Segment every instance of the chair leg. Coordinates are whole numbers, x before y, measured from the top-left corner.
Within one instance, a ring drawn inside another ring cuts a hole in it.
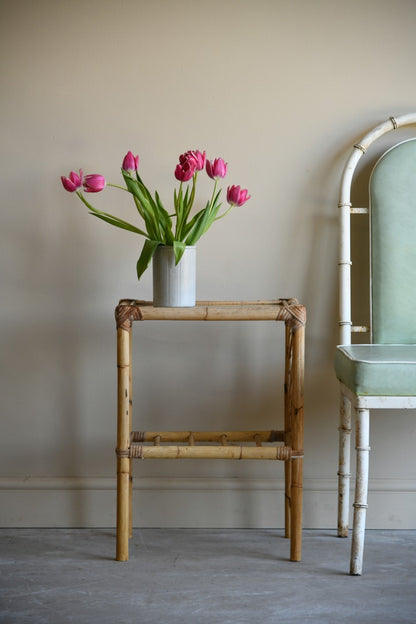
[[[351,427],[351,404],[345,395],[341,393],[340,404],[339,450],[338,488],[338,537],[348,537],[349,513],[350,470],[350,449]]]
[[[369,442],[369,409],[356,408],[356,480],[354,510],[353,533],[351,553],[350,574],[355,575],[361,575],[362,572],[365,530],[366,515],[367,507],[369,463],[369,453],[370,449]]]

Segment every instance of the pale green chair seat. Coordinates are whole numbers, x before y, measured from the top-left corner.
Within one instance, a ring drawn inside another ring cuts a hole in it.
[[[396,345],[370,344],[372,345],[357,345],[339,346],[336,351],[335,358],[335,371],[337,376],[347,388],[359,396],[414,396],[416,392],[416,344]]]

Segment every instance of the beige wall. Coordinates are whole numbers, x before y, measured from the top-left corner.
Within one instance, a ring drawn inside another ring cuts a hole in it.
[[[414,72],[416,3],[412,0],[291,0],[151,0],[35,0],[3,0],[0,6],[1,114],[1,351],[0,524],[5,525],[114,525],[115,345],[113,310],[120,297],[151,299],[151,271],[138,285],[135,272],[140,240],[90,217],[78,200],[63,191],[59,177],[74,168],[101,173],[117,184],[122,156],[130,149],[140,154],[142,177],[168,201],[173,193],[173,169],[180,152],[197,147],[229,161],[228,182],[247,186],[253,199],[210,230],[198,246],[198,298],[255,299],[296,296],[308,307],[306,391],[305,527],[335,527],[337,451],[337,386],[332,367],[337,325],[337,195],[342,166],[354,142],[378,121],[414,110],[416,103]],[[273,325],[173,325],[135,327],[135,428],[224,428],[279,427],[281,417],[274,407],[280,400],[281,334]],[[136,523],[146,525],[281,526],[282,465],[262,463],[145,463],[136,464]],[[412,459],[416,430],[412,414],[396,415],[397,432],[390,442],[390,417],[384,413],[373,420],[369,526],[416,528],[416,464]],[[133,220],[133,207],[115,190],[93,198],[96,206]]]

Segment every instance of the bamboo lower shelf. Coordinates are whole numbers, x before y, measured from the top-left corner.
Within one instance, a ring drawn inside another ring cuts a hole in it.
[[[290,559],[298,562],[301,558],[302,497],[303,485],[303,400],[305,308],[295,299],[281,299],[272,301],[242,302],[228,301],[222,302],[210,301],[199,302],[193,308],[155,308],[151,302],[132,300],[121,300],[115,311],[117,330],[118,404],[117,448],[117,539],[116,560],[128,561],[129,538],[132,533],[132,459],[187,459],[279,460],[285,462],[285,536],[290,538]],[[263,431],[132,431],[132,322],[145,320],[252,321],[283,321],[285,327],[284,429]]]
[[[295,451],[288,446],[283,445],[275,446],[274,442],[284,442],[286,436],[284,431],[263,431],[215,432],[204,431],[192,432],[145,432],[133,431],[130,438],[129,458],[155,458],[180,459],[186,458],[229,459],[248,459],[289,460],[293,457],[303,455],[303,451]],[[269,443],[266,447],[264,443]]]

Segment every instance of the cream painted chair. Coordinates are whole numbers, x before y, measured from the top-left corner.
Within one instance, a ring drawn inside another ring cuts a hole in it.
[[[350,474],[351,406],[355,413],[356,459],[356,477],[350,573],[357,576],[362,573],[365,526],[367,505],[369,462],[369,432],[370,410],[416,408],[416,138],[400,142],[388,150],[378,161],[373,170],[370,181],[370,209],[352,208],[350,198],[351,187],[357,164],[371,143],[388,132],[405,125],[416,124],[416,113],[390,119],[380,124],[365,136],[360,143],[355,145],[343,172],[339,205],[341,234],[339,264],[340,292],[340,346],[336,348],[335,367],[341,390],[339,472],[338,535],[345,538],[348,534]],[[369,213],[370,249],[370,328],[354,327],[351,321],[350,275],[351,271],[350,243],[350,214]],[[370,344],[351,344],[351,332],[370,331]]]

